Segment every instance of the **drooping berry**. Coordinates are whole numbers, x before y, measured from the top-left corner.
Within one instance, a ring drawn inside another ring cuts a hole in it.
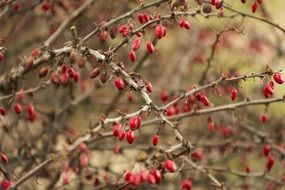
[[[191,157],[195,160],[202,160],[203,156],[203,150],[201,149],[196,149],[191,155]]]
[[[160,39],[166,35],[166,31],[165,27],[160,24],[158,25],[157,25],[155,29],[155,33],[157,38]]]
[[[269,156],[267,160],[266,167],[269,172],[272,168],[275,162],[275,158],[273,156]]]
[[[284,79],[282,77],[281,73],[277,72],[275,73],[274,73],[273,77],[275,82],[279,84],[283,84],[284,83]]]
[[[139,21],[142,25],[144,22],[144,18],[142,13],[141,13],[137,15]]]
[[[261,117],[261,119],[262,123],[266,123],[267,119],[267,114],[263,114]]]
[[[31,122],[32,121],[36,118],[36,112],[33,105],[29,105],[28,108],[28,118]]]
[[[129,124],[130,129],[134,131],[135,130],[139,128],[140,126],[139,127],[140,123],[139,118],[140,117],[136,116],[131,118],[130,117]]]
[[[154,46],[153,46],[152,42],[148,41],[150,42],[147,42],[146,47],[147,45],[147,50],[149,53],[153,53],[155,50]]]
[[[0,189],[3,190],[8,190],[13,184],[11,181],[7,180],[3,180],[1,183],[0,187],[2,187]]]
[[[5,116],[6,115],[6,111],[4,107],[0,107],[0,115]]]
[[[166,102],[168,100],[169,96],[168,92],[166,90],[162,90],[164,91],[161,91],[160,96],[160,98],[162,102]]]
[[[18,103],[17,102],[14,106],[14,109],[17,114],[20,114],[22,111],[22,106]]]
[[[157,184],[159,184],[161,182],[162,178],[161,173],[158,169],[155,168],[151,170],[150,174],[151,174],[155,177],[156,183]]]
[[[121,141],[125,138],[125,134],[126,134],[125,130],[120,130],[118,137],[119,141]]]
[[[237,93],[238,93],[236,88],[232,88],[231,93],[231,100],[234,101],[235,101],[237,97]]]
[[[133,131],[131,130],[126,133],[126,138],[128,143],[131,144],[135,141],[135,136]]]
[[[145,85],[146,90],[150,93],[153,91],[153,87],[151,83],[148,81],[147,81]]]
[[[113,135],[116,137],[118,137],[122,129],[122,125],[120,123],[116,123],[113,127]]]
[[[136,37],[133,41],[132,46],[132,50],[135,51],[139,50],[139,49],[141,45],[141,41],[142,43],[141,37]]]
[[[136,55],[134,51],[133,50],[129,52],[129,57],[132,62],[135,62],[136,60]]]
[[[31,53],[31,55],[35,60],[38,56],[39,58],[39,56],[41,53],[41,49],[39,48],[34,48]]]
[[[265,146],[264,144],[263,150],[263,154],[266,156],[268,156],[271,150],[271,146],[267,144]]]
[[[165,169],[169,172],[172,173],[176,172],[177,167],[175,163],[171,160],[167,160],[163,163],[164,169]]]
[[[159,141],[159,135],[155,134],[153,137],[152,142],[154,146],[158,146],[157,145]]]
[[[147,179],[148,184],[150,185],[154,185],[156,183],[156,179],[155,178],[152,174],[148,174]]]
[[[41,68],[39,72],[39,76],[38,74],[39,78],[41,78],[45,77],[48,72],[49,67],[45,66]]]
[[[254,2],[251,7],[252,11],[252,13],[255,13],[258,7],[258,3],[256,2]]]
[[[201,96],[201,101],[205,106],[209,106],[210,104],[210,102],[208,98],[204,95]]]
[[[210,121],[208,124],[208,131],[214,131],[215,129],[215,125],[213,121]]]
[[[124,82],[121,78],[117,77],[116,77],[114,81],[115,85],[117,88],[117,89],[121,91],[124,90],[125,86]]]
[[[191,190],[192,189],[192,185],[191,181],[187,180],[183,180],[181,185],[181,189],[186,190]]]

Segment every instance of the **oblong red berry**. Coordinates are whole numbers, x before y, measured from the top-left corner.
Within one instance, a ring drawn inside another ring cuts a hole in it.
[[[283,84],[284,82],[284,78],[283,80],[282,76],[279,72],[275,72],[277,73],[274,73],[273,77],[275,82],[279,84]]]
[[[126,134],[126,138],[128,143],[131,144],[135,141],[135,136],[133,131],[131,130],[129,130]]]
[[[124,90],[125,86],[124,82],[121,78],[117,77],[116,79],[115,77],[114,83],[115,85],[118,89],[119,90],[121,91]]]
[[[17,114],[20,114],[22,111],[22,106],[18,103],[17,102],[14,106],[14,109]]]
[[[236,100],[237,96],[237,89],[233,88],[232,88],[231,93],[231,99],[232,101]]]
[[[132,62],[135,62],[136,60],[136,55],[134,51],[133,50],[129,52],[129,57]]]
[[[175,163],[171,160],[166,160],[163,164],[164,168],[169,172],[172,173],[176,172],[177,167]]]
[[[147,42],[146,47],[147,45],[147,50],[149,53],[153,53],[155,50],[154,46],[153,46],[152,42],[148,41],[150,42]]]
[[[159,135],[155,134],[153,137],[152,142],[154,146],[158,146],[157,145],[159,141]]]

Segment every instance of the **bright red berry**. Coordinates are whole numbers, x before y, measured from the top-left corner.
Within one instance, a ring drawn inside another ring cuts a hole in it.
[[[118,89],[119,90],[121,91],[124,90],[125,86],[124,82],[121,78],[117,77],[116,77],[114,81],[115,85]]]
[[[267,119],[267,115],[265,114],[264,113],[261,117],[261,119],[262,123],[266,123]]]
[[[143,24],[144,22],[144,18],[142,13],[139,13],[141,14],[137,14],[139,15],[137,16],[140,23]]]
[[[157,145],[159,141],[159,135],[155,134],[153,137],[152,142],[154,146],[158,146]]]
[[[155,29],[155,33],[157,38],[160,39],[166,35],[166,31],[165,27],[160,24],[158,25],[157,25]]]
[[[274,73],[273,77],[276,83],[281,84],[285,83],[284,82],[284,78],[283,80],[281,73],[277,72],[275,73]]]
[[[155,50],[154,46],[153,46],[152,42],[148,41],[150,42],[147,42],[146,47],[147,45],[147,50],[149,53],[153,53]]]
[[[155,179],[154,175],[150,174],[147,176],[147,181],[149,185],[154,185],[156,183],[156,179]]]
[[[131,130],[129,130],[126,134],[126,138],[128,143],[131,144],[135,141],[135,136],[133,131]]]
[[[36,118],[36,112],[33,105],[29,105],[28,108],[28,118],[31,122],[32,121]]]
[[[159,184],[160,183],[162,179],[161,173],[158,169],[154,168],[156,169],[152,169],[150,173],[155,177],[156,183],[157,184]]]
[[[125,130],[121,130],[119,133],[118,137],[119,141],[121,141],[125,138],[125,134],[126,134]]]
[[[130,129],[134,131],[135,130],[139,128],[140,126],[140,120],[138,116],[137,116],[130,118],[129,123],[129,125]]]
[[[129,57],[132,62],[135,62],[136,60],[136,55],[134,51],[133,50],[129,52]]]
[[[173,173],[176,171],[177,167],[175,163],[171,160],[167,160],[163,163],[164,169],[166,169],[168,172]]]
[[[164,91],[161,91],[160,96],[160,98],[162,102],[166,102],[168,100],[169,96],[168,92],[166,90],[162,90]]]
[[[255,13],[258,7],[258,3],[256,2],[254,2],[251,7],[252,11],[252,13]]]
[[[201,95],[201,101],[205,106],[209,106],[210,105],[210,101],[209,100],[205,95]]]
[[[11,181],[7,180],[3,180],[1,183],[0,187],[2,187],[0,189],[3,190],[8,190],[13,184]]]

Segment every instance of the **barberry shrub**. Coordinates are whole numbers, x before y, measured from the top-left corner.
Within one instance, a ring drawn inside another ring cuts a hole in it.
[[[284,15],[285,1],[255,0],[108,0],[1,0],[0,5],[0,138],[0,190],[19,189],[171,189],[189,190],[194,189],[265,189],[270,190],[281,189],[285,185],[284,160],[285,156],[284,133],[284,37],[285,32]]]

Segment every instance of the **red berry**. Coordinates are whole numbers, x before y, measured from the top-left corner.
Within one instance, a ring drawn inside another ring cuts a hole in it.
[[[168,100],[169,96],[167,91],[163,90],[162,92],[161,90],[160,97],[160,98],[162,102],[166,102]]]
[[[173,173],[176,171],[177,167],[175,163],[171,160],[167,160],[163,163],[164,169],[166,169],[168,172]]]
[[[142,43],[141,38],[142,37],[136,37],[133,42],[132,45],[132,50],[135,51],[139,50],[139,49],[141,45],[141,41]]]
[[[6,115],[6,111],[5,108],[1,107],[0,108],[0,115],[5,116]]]
[[[118,141],[122,141],[124,138],[126,133],[125,130],[121,130],[119,133],[118,139],[120,140]]]
[[[155,50],[154,46],[153,46],[152,42],[148,41],[150,42],[147,42],[146,47],[147,45],[147,49],[149,53],[153,53]]]
[[[188,180],[183,180],[181,185],[181,189],[186,190],[191,190],[192,189],[192,185],[190,181]]]
[[[121,131],[123,130],[121,124],[120,123],[116,123],[113,128],[113,135],[116,137],[118,137]]]
[[[134,132],[131,130],[127,132],[126,135],[127,142],[130,144],[132,144],[135,140]]]
[[[171,116],[175,114],[176,112],[176,110],[174,106],[169,106],[171,107],[167,108],[166,113],[167,116]]]
[[[134,51],[133,50],[129,52],[129,57],[132,62],[135,62],[136,60],[136,55]]]
[[[275,158],[273,156],[269,156],[267,160],[266,167],[269,172],[272,168],[275,162]]]
[[[268,156],[271,150],[271,149],[270,145],[266,144],[265,146],[264,144],[263,150],[263,154],[266,156]]]
[[[45,66],[41,68],[39,72],[39,76],[38,74],[39,78],[41,78],[45,77],[48,72],[49,67]]]
[[[122,79],[118,77],[116,77],[114,81],[115,85],[118,89],[118,90],[122,91],[123,89],[124,91],[125,85]]]
[[[36,112],[33,105],[29,105],[28,108],[28,118],[31,122],[32,121],[36,118]]]
[[[267,115],[265,114],[264,113],[261,117],[262,123],[266,123],[267,119]]]
[[[159,184],[160,183],[162,178],[161,173],[158,169],[152,169],[150,173],[155,177],[156,183],[157,184]]]
[[[44,2],[41,7],[41,9],[45,12],[49,11],[51,7],[50,3],[47,1],[48,2]]]
[[[145,23],[144,22],[144,18],[142,13],[138,14],[138,19],[141,24]]]
[[[258,7],[258,3],[256,2],[254,2],[251,7],[252,11],[252,13],[255,13]]]
[[[0,50],[0,61],[1,63],[4,59],[4,55]]]
[[[17,102],[14,106],[14,109],[17,114],[20,114],[22,111],[22,106],[18,103]]]
[[[263,89],[263,93],[266,98],[271,97],[269,96],[273,95],[274,91],[273,92],[273,87],[270,85],[265,85]]]
[[[124,175],[124,180],[127,182],[129,182],[132,177],[134,174],[132,172],[128,171],[126,171]]]
[[[185,21],[183,27],[188,30],[191,28],[190,23],[187,21]]]
[[[154,175],[150,174],[147,176],[147,181],[149,185],[154,185],[156,182],[156,177],[155,179]]]
[[[140,126],[140,118],[137,116],[130,118],[129,123],[129,125],[130,129],[134,131],[135,130],[139,128]]]
[[[145,13],[147,12],[143,13],[143,16],[144,22],[148,22],[150,20],[150,16],[149,13]]]
[[[215,129],[215,125],[213,121],[210,121],[208,124],[208,131],[214,131]]]
[[[155,29],[155,33],[157,38],[160,39],[166,35],[166,31],[165,27],[160,24],[158,25],[157,25]]]
[[[211,0],[211,4],[214,5],[216,5],[216,0]]]
[[[157,145],[159,141],[159,135],[155,134],[153,137],[152,142],[154,146],[158,146]]]
[[[204,95],[203,95],[199,98],[201,98],[201,102],[206,106],[209,106],[210,104],[210,102],[208,98]]]
[[[5,154],[0,154],[0,156],[1,162],[5,164],[8,163],[9,159],[8,158]]]
[[[237,89],[233,88],[232,88],[231,93],[231,100],[234,101],[236,100],[237,96]]]
[[[203,152],[202,149],[198,149],[194,151],[191,155],[191,157],[195,160],[202,160],[203,156]]]
[[[180,27],[184,27],[185,21],[185,19],[183,18],[181,18],[178,23],[179,23]]]
[[[13,184],[11,181],[7,180],[3,180],[1,183],[0,187],[2,187],[0,189],[3,190],[8,190]]]
[[[279,72],[275,72],[277,73],[274,73],[273,77],[276,83],[281,84],[285,83],[284,82],[284,79],[283,79],[281,74]]]

